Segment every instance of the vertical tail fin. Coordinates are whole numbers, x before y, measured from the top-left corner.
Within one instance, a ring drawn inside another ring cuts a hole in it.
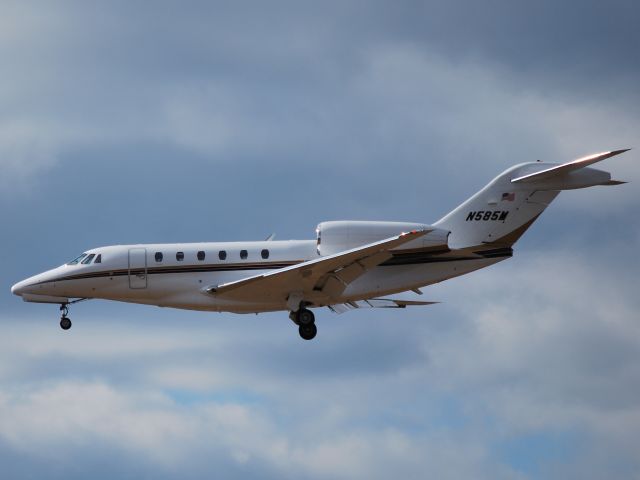
[[[509,247],[515,243],[562,190],[582,188],[598,185],[616,185],[622,183],[611,179],[610,173],[586,166],[627,151],[628,150],[616,150],[586,157],[564,164],[553,164],[540,162],[526,163],[514,166],[499,175],[481,190],[437,222],[433,226],[451,231],[449,242],[451,248],[463,248],[489,244],[501,247]]]

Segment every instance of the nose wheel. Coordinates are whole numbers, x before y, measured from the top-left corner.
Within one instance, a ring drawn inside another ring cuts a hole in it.
[[[60,327],[64,330],[68,330],[71,328],[72,324],[72,323],[69,317],[61,317],[60,323]]]
[[[68,315],[68,308],[66,304],[62,305],[61,305],[60,309],[61,313],[60,326],[63,330],[68,330],[72,327],[72,323],[70,319],[67,315]]]

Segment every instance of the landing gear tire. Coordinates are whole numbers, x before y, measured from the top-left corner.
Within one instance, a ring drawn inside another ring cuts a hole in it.
[[[63,330],[68,330],[71,328],[72,324],[71,320],[68,317],[68,304],[61,304],[59,309],[61,313],[60,326]]]
[[[311,324],[301,324],[299,327],[299,336],[305,340],[312,340],[317,334],[317,328],[315,324],[313,323],[309,323]]]
[[[71,328],[72,324],[72,323],[69,317],[63,316],[60,321],[60,327],[64,330],[68,330]]]
[[[315,320],[315,316],[311,310],[305,308],[301,308],[297,313],[297,323],[301,326],[314,324]]]

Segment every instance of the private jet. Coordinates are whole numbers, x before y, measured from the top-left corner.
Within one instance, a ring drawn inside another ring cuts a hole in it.
[[[600,153],[562,164],[537,161],[516,165],[504,171],[473,196],[433,224],[377,221],[327,221],[317,226],[315,239],[276,241],[271,237],[264,241],[126,245],[108,246],[88,250],[66,264],[26,279],[14,285],[10,291],[27,302],[59,304],[61,313],[60,327],[65,330],[70,329],[69,306],[80,301],[100,299],[193,310],[241,313],[287,311],[302,338],[309,341],[318,334],[312,309],[327,307],[337,314],[360,308],[403,308],[436,303],[423,300],[421,288],[489,266],[511,257],[515,243],[561,191],[601,185],[610,186],[625,183],[611,179],[611,174],[588,166],[622,153],[627,149]]]

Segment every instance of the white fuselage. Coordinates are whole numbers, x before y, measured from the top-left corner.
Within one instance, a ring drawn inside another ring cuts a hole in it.
[[[25,301],[60,304],[62,330],[69,330],[68,305],[84,299],[104,299],[185,309],[245,313],[287,310],[303,340],[312,340],[318,333],[312,308],[326,306],[338,313],[356,308],[402,308],[434,303],[420,299],[399,298],[411,294],[421,296],[420,288],[494,264],[512,256],[512,247],[561,191],[601,185],[618,185],[624,182],[611,179],[611,174],[588,166],[626,151],[616,150],[588,156],[563,164],[532,162],[516,165],[504,171],[476,193],[434,224],[375,221],[329,221],[318,224],[315,240],[133,245],[110,246],[91,250],[69,263],[17,283],[11,290]]]
[[[87,251],[87,255],[96,255],[89,264],[66,264],[20,282],[11,289],[26,300],[36,301],[40,298],[62,299],[81,298],[93,298],[195,310],[222,311],[241,313],[254,313],[287,309],[286,297],[271,300],[239,301],[217,297],[206,292],[206,288],[293,265],[319,257],[316,240],[292,240],[284,241],[127,245],[101,247]],[[355,301],[400,292],[435,283],[493,264],[511,255],[488,258],[450,253],[434,261],[416,256],[415,251],[412,256],[399,255],[397,260],[376,267],[351,283],[339,298],[332,299],[332,303]],[[319,300],[313,306],[324,306]],[[101,262],[94,263],[99,254]]]

